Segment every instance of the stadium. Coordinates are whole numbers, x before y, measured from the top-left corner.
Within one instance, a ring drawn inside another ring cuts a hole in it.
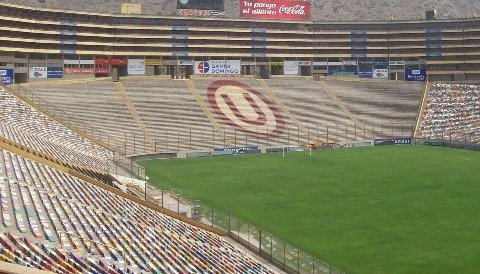
[[[480,18],[476,18],[480,5],[475,1],[430,1],[385,5],[370,1],[362,6],[355,1],[255,0],[101,1],[5,0],[0,3],[0,273],[344,273],[478,273],[480,266],[478,203],[480,171]]]

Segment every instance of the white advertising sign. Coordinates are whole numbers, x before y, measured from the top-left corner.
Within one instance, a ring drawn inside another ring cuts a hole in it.
[[[128,62],[128,74],[131,75],[145,75],[145,60],[143,59],[129,59]]]
[[[79,60],[71,60],[65,59],[64,62],[64,64],[71,65],[78,65],[80,64]]]
[[[209,61],[195,61],[194,68],[196,74],[210,75],[223,74],[241,74],[241,64],[240,60],[211,60]]]
[[[29,77],[32,78],[40,79],[41,78],[47,78],[47,67],[30,67],[29,70]]]
[[[80,60],[80,64],[85,65],[94,65],[95,63],[93,59],[91,60]]]
[[[388,78],[388,69],[374,69],[373,72],[373,78],[381,79],[385,79]]]
[[[298,75],[299,71],[299,62],[297,61],[285,61],[284,64],[284,74],[287,75]]]

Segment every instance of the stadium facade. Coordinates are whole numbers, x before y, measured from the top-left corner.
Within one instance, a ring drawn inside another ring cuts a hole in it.
[[[18,83],[55,78],[75,78],[107,76],[118,72],[119,76],[134,75],[170,75],[174,78],[187,78],[193,75],[233,76],[254,75],[259,78],[269,78],[273,75],[321,76],[326,75],[373,78],[386,78],[396,80],[422,80],[443,81],[480,79],[480,19],[373,22],[333,22],[266,20],[253,15],[251,19],[229,19],[217,17],[171,17],[99,13],[35,8],[4,3],[0,3],[0,67],[3,79],[9,75]],[[290,10],[291,13],[310,12]]]

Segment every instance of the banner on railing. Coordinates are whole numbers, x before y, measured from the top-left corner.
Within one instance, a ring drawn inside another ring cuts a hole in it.
[[[241,70],[240,60],[211,60],[209,61],[195,61],[194,66],[195,74],[240,74]]]
[[[357,68],[355,67],[347,67],[343,68],[337,67],[329,67],[328,70],[328,74],[329,76],[346,77],[354,77],[358,75]]]
[[[10,85],[14,84],[14,70],[12,69],[0,69],[0,74],[1,84],[4,85]]]
[[[405,80],[408,81],[418,81],[425,82],[427,78],[427,73],[425,69],[412,69],[409,68],[405,69]]]
[[[64,71],[65,74],[93,74],[95,72],[94,69],[95,68],[65,68]]]
[[[128,62],[128,74],[131,75],[145,75],[145,60],[143,59],[129,59]]]
[[[47,67],[30,67],[29,70],[29,76],[30,78],[39,79],[46,79],[47,77]]]
[[[63,77],[63,67],[47,67],[47,78],[58,79],[64,78]]]
[[[299,62],[297,61],[285,61],[284,64],[284,74],[287,75],[298,75],[299,73]]]
[[[245,18],[268,19],[293,20],[309,20],[311,16],[311,4],[309,0],[305,1],[301,0],[240,0],[240,17]]]
[[[388,77],[388,69],[374,69],[373,72],[373,78],[380,79],[387,79]]]

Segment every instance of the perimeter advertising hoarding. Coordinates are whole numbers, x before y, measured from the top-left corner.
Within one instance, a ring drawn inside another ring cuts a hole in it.
[[[293,20],[309,20],[311,16],[311,4],[309,0],[305,1],[299,0],[240,0],[240,17],[243,18],[266,19]]]
[[[195,61],[194,66],[195,74],[205,75],[226,74],[241,74],[241,67],[240,60],[211,60],[209,61]]]
[[[418,81],[425,82],[427,77],[427,74],[425,69],[405,69],[405,80],[408,81]]]
[[[374,140],[374,144],[377,145],[408,145],[412,144],[412,139],[410,138],[393,138],[391,139],[378,139]]]
[[[10,85],[14,83],[14,70],[12,69],[0,69],[0,74],[1,84],[4,85]]]
[[[128,74],[131,75],[145,75],[145,60],[143,59],[129,59],[128,62]]]

